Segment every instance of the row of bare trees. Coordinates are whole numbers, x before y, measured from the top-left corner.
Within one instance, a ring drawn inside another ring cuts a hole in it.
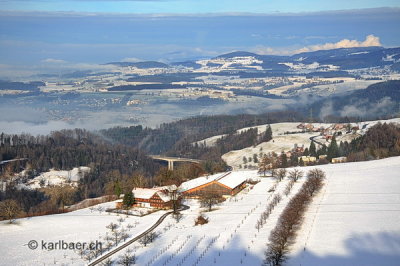
[[[261,213],[260,217],[257,221],[255,228],[259,231],[263,226],[266,222],[273,210],[281,200],[282,198],[280,194],[276,194],[271,201],[267,206],[265,210]]]
[[[291,199],[281,215],[276,226],[271,233],[269,239],[268,247],[265,253],[266,259],[265,257],[264,265],[277,266],[281,266],[286,259],[289,252],[290,245],[294,240],[296,236],[296,232],[300,227],[303,216],[314,195],[322,188],[325,174],[321,169],[312,169],[307,174],[307,179],[297,194]]]

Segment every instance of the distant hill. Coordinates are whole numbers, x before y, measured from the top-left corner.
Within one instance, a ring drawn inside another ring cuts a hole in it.
[[[191,61],[186,61],[182,62],[175,62],[170,64],[174,66],[179,66],[190,67],[194,69],[198,69],[201,68],[201,65],[195,62]]]
[[[243,51],[235,51],[237,52],[233,52],[217,56],[216,58],[225,58],[242,57],[249,57],[247,56],[259,57],[260,55],[254,53]]]
[[[107,63],[107,65],[115,65],[119,66],[124,67],[130,66],[139,68],[143,69],[154,68],[166,68],[170,67],[170,66],[164,63],[159,62],[155,61],[145,61],[143,62],[115,62]]]
[[[293,70],[282,63],[291,63],[295,65],[302,64],[309,65],[307,64],[319,63],[319,65],[332,65],[338,67],[343,71],[354,69],[389,66],[395,71],[399,69],[398,65],[400,61],[400,48],[386,48],[378,46],[374,46],[372,47],[366,47],[344,48],[299,53],[291,56],[269,55],[262,55],[250,52],[242,51],[237,51],[224,54],[218,56],[210,59],[210,62],[205,65],[210,66],[220,66],[215,63],[215,60],[222,59],[232,59],[236,57],[252,57],[263,62],[259,63],[253,63],[252,66],[260,66],[264,70],[283,73]],[[179,63],[173,63],[173,65],[181,65],[195,68],[195,69],[201,66],[194,61],[187,61]],[[234,64],[230,66],[233,66],[240,70],[244,68],[239,64]]]
[[[22,82],[14,82],[4,81],[0,80],[0,90],[18,90],[33,91],[37,91],[40,89],[37,87],[41,86],[45,86],[45,83],[44,83],[40,81],[35,81],[26,83]]]
[[[392,70],[399,71],[400,53],[400,47],[396,48],[387,48],[375,46],[373,47],[366,47],[344,48],[299,53],[291,56],[269,55],[262,55],[245,51],[237,51],[224,54],[218,56],[210,59],[206,64],[209,67],[220,67],[223,65],[216,62],[219,59],[232,59],[238,57],[252,57],[260,61],[252,64],[248,70],[253,73],[255,65],[263,70],[275,72],[275,74],[280,74],[289,73],[294,70],[283,63],[291,63],[295,65],[303,64],[306,65],[317,63],[320,65],[330,65],[338,67],[342,71],[365,68],[376,67],[390,66]],[[201,68],[201,64],[194,60],[175,62],[168,64],[155,61],[133,62],[112,62],[107,64],[110,64],[125,67],[131,66],[143,69],[154,68],[167,68],[173,66],[178,66],[189,67],[195,69]],[[240,71],[247,67],[240,64],[231,64],[230,68],[236,69]],[[338,74],[345,72],[335,72]]]

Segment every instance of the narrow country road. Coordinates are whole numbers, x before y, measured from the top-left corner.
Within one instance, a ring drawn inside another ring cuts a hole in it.
[[[106,254],[89,263],[88,266],[92,266],[96,265],[118,252],[130,245],[141,238],[148,233],[149,233],[159,226],[167,216],[173,213],[173,211],[171,211],[164,214],[157,220],[155,224],[154,224],[148,229],[139,235],[113,250]],[[179,210],[185,210],[189,209],[189,206],[183,205],[181,205],[181,209]]]
[[[317,136],[313,136],[309,138],[310,140],[311,141],[322,146],[324,145],[324,144],[320,142],[315,140],[315,138],[319,136],[320,135],[315,135]]]
[[[92,262],[89,263],[88,266],[93,266],[98,264],[104,260],[108,258],[118,252],[130,245],[141,238],[148,233],[152,231],[160,225],[163,221],[169,214],[173,213],[173,211],[171,211],[164,214],[159,218],[155,224],[154,224],[148,229],[139,235],[113,250],[97,259]]]

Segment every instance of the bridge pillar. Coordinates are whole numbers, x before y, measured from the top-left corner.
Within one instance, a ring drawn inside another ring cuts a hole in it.
[[[168,160],[168,170],[173,171],[174,169],[173,170],[174,166],[173,163],[174,165],[174,161],[170,160]]]

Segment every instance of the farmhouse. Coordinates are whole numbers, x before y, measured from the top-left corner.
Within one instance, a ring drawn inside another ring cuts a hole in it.
[[[207,193],[214,193],[223,196],[235,195],[245,187],[246,180],[248,179],[245,172],[243,171],[241,172],[233,172],[221,173],[209,176],[205,176],[190,180],[181,184],[179,191],[183,196],[188,197],[197,197]]]
[[[173,207],[173,203],[170,194],[170,192],[177,189],[175,185],[170,186],[159,187],[149,188],[134,188],[132,191],[135,201],[135,206],[146,207],[150,207],[162,209],[169,209]],[[116,203],[118,208],[122,207],[122,201]]]

